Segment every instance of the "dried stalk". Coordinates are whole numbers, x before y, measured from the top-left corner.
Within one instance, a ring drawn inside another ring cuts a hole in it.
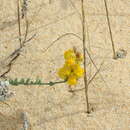
[[[101,67],[97,68],[97,70],[90,80],[88,82],[88,87],[93,80],[94,80],[97,75],[97,73],[98,75],[104,62],[104,59],[100,66]],[[82,89],[73,90],[73,92],[76,92],[84,90],[86,88],[80,88]]]
[[[87,67],[86,60],[86,55],[85,51],[86,45],[85,46],[86,40],[86,36],[85,23],[85,16],[84,12],[85,14],[84,7],[84,0],[81,0],[81,4],[82,16],[82,28],[83,42],[83,50],[84,64],[84,77],[85,91],[86,100],[87,106],[87,113],[90,113],[89,105],[88,96],[88,83],[87,78],[86,65]]]
[[[105,0],[104,1],[106,12],[107,19],[109,31],[112,45],[113,55],[113,59],[117,59],[116,55],[114,42],[112,33],[111,26],[110,22],[108,9],[107,5],[107,1]]]
[[[18,34],[19,32],[19,36],[20,48],[22,46],[21,35],[21,24],[20,15],[20,11],[19,0],[17,0],[17,11],[18,23],[18,32],[19,30]]]

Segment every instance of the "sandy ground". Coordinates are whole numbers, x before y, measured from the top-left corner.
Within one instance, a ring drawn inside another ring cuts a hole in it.
[[[5,102],[10,105],[0,104],[0,111],[4,116],[0,115],[0,130],[21,130],[22,125],[21,116],[21,112],[26,112],[32,130],[130,130],[130,0],[109,0],[108,5],[110,19],[116,51],[123,48],[127,53],[126,57],[121,59],[115,60],[112,59],[112,53],[111,42],[107,22],[104,4],[103,0],[88,0],[85,4],[86,25],[88,26],[89,40],[87,39],[86,45],[90,52],[95,64],[99,67],[102,61],[105,60],[100,73],[89,86],[89,102],[94,111],[88,115],[85,113],[86,107],[85,95],[84,90],[75,92],[75,94],[68,92],[68,86],[65,84],[56,85],[52,87],[42,86],[11,86],[10,90],[16,94]],[[74,33],[82,37],[82,29],[80,15],[80,0],[52,0],[50,4],[48,0],[31,0],[28,4],[28,18],[30,22],[29,31],[29,37],[36,33],[36,37],[27,44],[23,49],[19,58],[14,63],[10,72],[6,76],[10,78],[27,78],[29,77],[33,79],[39,78],[46,82],[49,81],[55,81],[59,80],[57,73],[57,69],[63,65],[63,55],[64,51],[75,46],[82,52],[82,42],[71,34],[64,37],[51,46],[52,42],[65,33]],[[0,57],[1,61],[5,58],[19,46],[18,36],[17,11],[16,0],[0,0]],[[93,65],[87,67],[88,78],[96,71]],[[79,89],[85,86],[82,78],[74,89]],[[7,70],[7,68],[1,68],[1,73]],[[88,64],[90,62],[89,57],[86,58]],[[24,30],[24,26],[23,24],[22,30]],[[50,46],[48,50],[45,49]]]

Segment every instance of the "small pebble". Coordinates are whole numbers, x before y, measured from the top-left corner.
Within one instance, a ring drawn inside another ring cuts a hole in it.
[[[119,49],[116,53],[116,59],[121,58],[125,58],[127,54],[127,53],[128,52],[123,49]]]

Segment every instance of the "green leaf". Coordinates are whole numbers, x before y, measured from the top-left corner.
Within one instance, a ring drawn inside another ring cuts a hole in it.
[[[19,83],[20,84],[24,84],[24,81],[26,81],[22,78]]]
[[[35,83],[32,81],[31,80],[30,85],[33,85]]]
[[[16,77],[15,80],[14,79],[13,84],[17,86],[18,84],[18,79]]]
[[[34,84],[37,84],[39,80],[37,78],[36,81],[35,80]]]
[[[30,78],[28,78],[25,82],[24,84],[27,85],[29,84]]]

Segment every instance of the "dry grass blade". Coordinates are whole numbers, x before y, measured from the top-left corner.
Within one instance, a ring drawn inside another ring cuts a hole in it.
[[[20,46],[22,46],[21,35],[21,24],[20,15],[20,11],[19,0],[17,0],[17,10],[18,22],[18,26],[19,34],[19,38]]]
[[[16,55],[11,56],[11,59],[7,58],[9,59],[9,64],[8,62],[5,66],[9,68],[4,72],[5,73],[0,74],[0,77],[5,77],[5,76],[9,71],[10,73],[11,67],[12,65],[15,60],[19,57],[20,53],[16,53]]]
[[[86,55],[85,51],[86,45],[85,46],[86,42],[86,36],[85,23],[85,16],[84,11],[85,13],[84,8],[84,0],[81,0],[81,4],[82,16],[82,28],[83,42],[83,50],[84,64],[84,77],[85,91],[86,99],[87,109],[87,113],[90,113],[89,105],[88,96],[88,83],[87,78],[86,65],[87,67],[86,60]]]
[[[88,55],[90,60],[98,72],[98,67],[97,66],[93,60],[87,48],[86,47],[86,51]],[[103,77],[101,73],[99,71],[99,74],[102,80],[105,84],[107,87],[107,84]]]
[[[107,1],[105,0],[104,1],[106,12],[107,20],[110,34],[111,41],[112,45],[113,53],[113,59],[116,59],[116,55],[114,42],[112,33],[111,26],[110,22],[108,9],[107,5]]]
[[[97,70],[90,80],[88,82],[88,87],[90,85],[93,80],[94,80],[97,75],[97,73],[98,75],[104,62],[104,59],[100,66],[101,67],[97,68]],[[73,90],[73,92],[76,92],[84,90],[86,88],[80,88],[82,89]]]
[[[58,41],[63,38],[67,36],[70,36],[71,35],[78,38],[78,39],[82,40],[82,38],[81,38],[77,35],[73,33],[66,33],[60,36],[49,45],[43,52],[44,53],[52,46]]]
[[[26,26],[25,36],[24,37],[23,44],[24,44],[27,38],[28,32],[29,27],[28,29],[29,26],[26,14],[25,16]]]

